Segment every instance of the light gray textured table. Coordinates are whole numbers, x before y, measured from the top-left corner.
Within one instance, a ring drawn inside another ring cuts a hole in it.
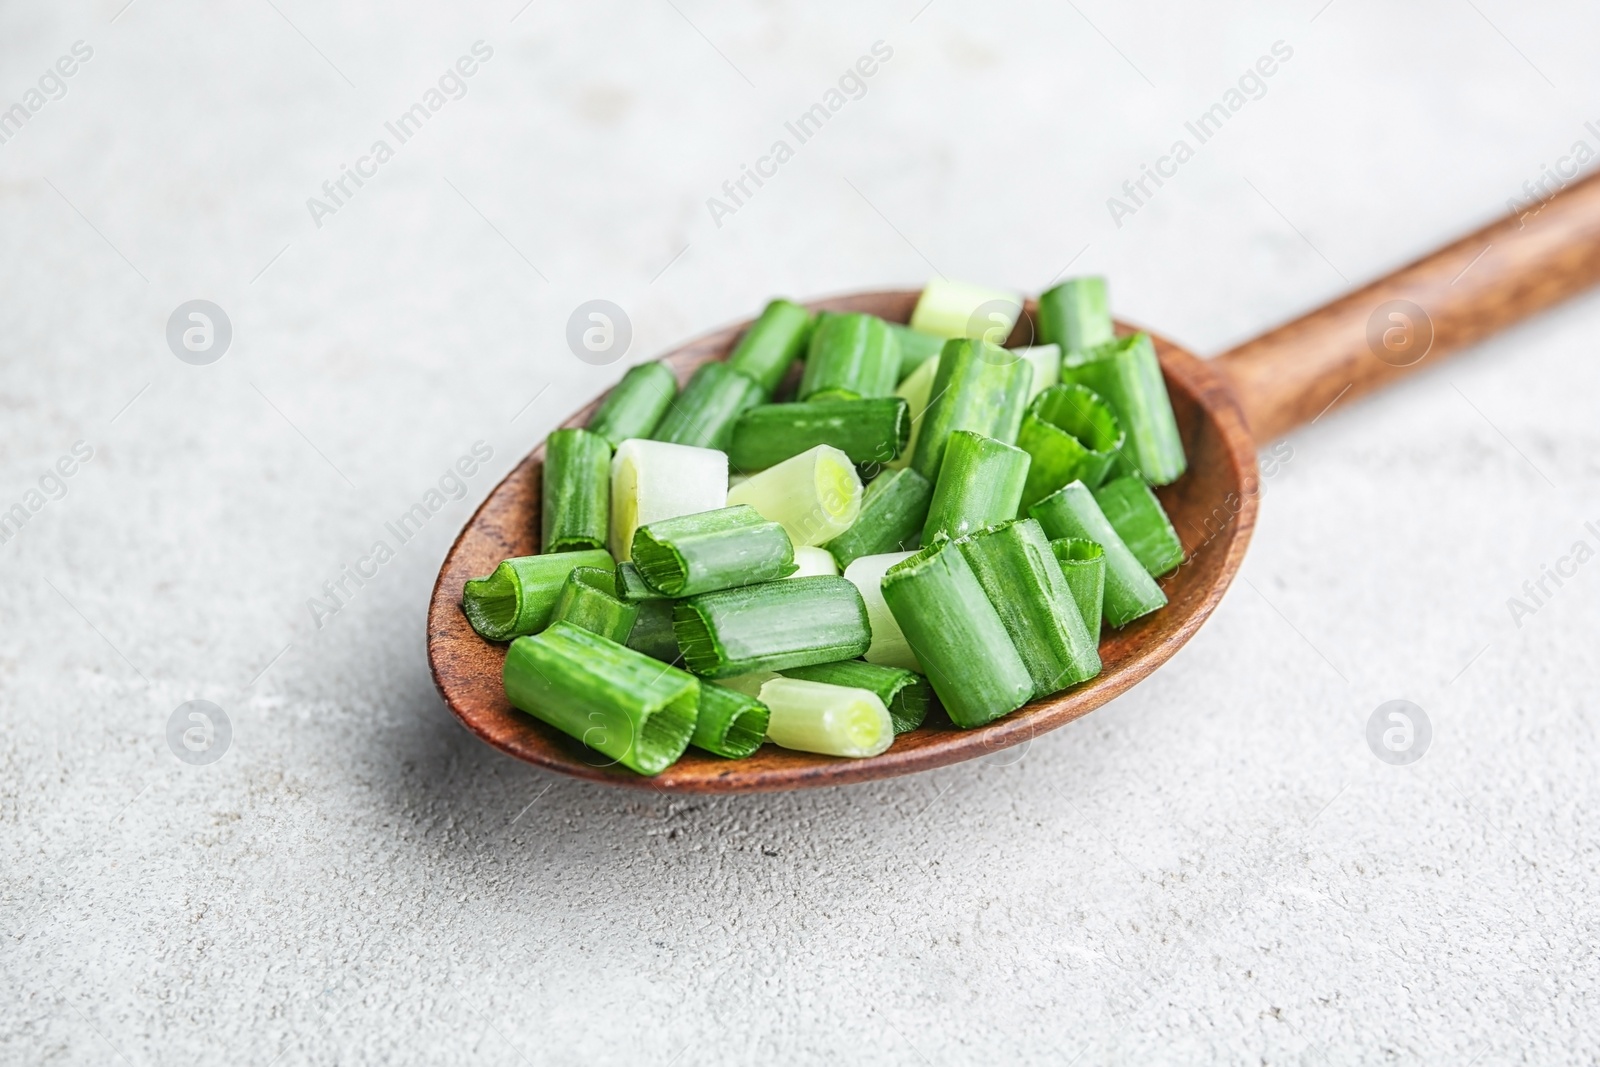
[[[1600,149],[1600,12],[1579,2],[969,3],[715,5],[711,3],[406,5],[103,0],[8,7],[0,17],[0,105],[40,103],[0,147],[0,510],[22,503],[29,519],[0,550],[0,1061],[7,1063],[772,1063],[875,1062],[1593,1063],[1597,1058],[1596,567],[1586,565],[1533,615],[1513,621],[1506,602],[1600,523],[1600,300],[1583,300],[1291,438],[1241,579],[1195,641],[1143,687],[1073,726],[981,763],[858,788],[753,798],[673,799],[584,785],[519,766],[465,734],[436,699],[424,658],[423,609],[441,554],[477,500],[551,425],[619,374],[570,355],[565,322],[579,302],[606,297],[628,310],[634,334],[624,364],[753,311],[772,294],[808,296],[949,276],[1036,291],[1064,270],[1108,274],[1119,312],[1206,353],[1221,350],[1493,217],[1579,140]],[[1252,100],[1118,227],[1107,205],[1277,42],[1293,52]],[[1424,707],[1434,738],[1419,763],[1392,768],[1368,751],[1367,716],[1395,697]],[[203,297],[232,320],[231,348],[206,367],[176,360],[163,333],[174,308]],[[215,763],[182,763],[167,738],[175,708],[197,698],[224,708],[232,734]],[[385,531],[480,440],[493,457],[403,545]],[[892,54],[804,145],[785,130],[880,40]],[[491,56],[405,140],[387,132],[480,39]],[[318,626],[307,603],[382,538],[395,554]],[[794,152],[729,213],[706,205],[783,137]],[[306,205],[349,166],[370,175],[317,213]],[[80,40],[93,54],[58,83],[44,74]],[[80,440],[93,456],[59,482],[45,476]]]

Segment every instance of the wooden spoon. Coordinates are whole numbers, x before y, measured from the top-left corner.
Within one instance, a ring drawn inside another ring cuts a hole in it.
[[[884,755],[858,760],[816,756],[765,745],[749,759],[730,761],[689,750],[679,762],[654,779],[634,774],[510,706],[500,686],[504,648],[478,638],[459,609],[465,580],[489,573],[502,558],[537,552],[543,444],[522,461],[479,507],[448,553],[433,592],[428,619],[430,664],[441,695],[464,724],[487,742],[519,759],[563,773],[613,784],[690,793],[756,792],[841,784],[910,773],[993,753],[1076,719],[1124,692],[1170,658],[1212,613],[1239,567],[1255,521],[1259,491],[1255,449],[1343,402],[1369,392],[1600,281],[1600,178],[1591,178],[1556,196],[1534,215],[1498,222],[1383,279],[1208,362],[1159,337],[1155,339],[1189,460],[1189,473],[1158,493],[1182,539],[1190,560],[1163,583],[1170,605],[1106,636],[1100,647],[1104,671],[1089,683],[1031,704],[986,727],[961,731],[936,714],[924,728],[899,736]],[[863,311],[906,322],[918,293],[887,290],[813,301],[812,309]],[[724,358],[748,321],[691,342],[664,358],[682,381],[707,360]],[[1034,305],[1030,301],[1011,343],[1027,343]],[[601,397],[561,425],[582,426]]]

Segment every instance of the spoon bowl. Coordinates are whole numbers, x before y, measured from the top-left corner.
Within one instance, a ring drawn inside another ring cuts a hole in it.
[[[1137,683],[1171,657],[1211,614],[1239,567],[1255,520],[1259,488],[1253,439],[1227,381],[1217,368],[1157,336],[1155,341],[1189,462],[1187,474],[1157,492],[1184,544],[1187,562],[1161,582],[1170,604],[1120,630],[1107,629],[1100,647],[1103,672],[1087,683],[1030,704],[986,726],[963,731],[936,711],[921,728],[898,736],[888,752],[864,760],[819,756],[766,745],[749,758],[729,761],[690,748],[678,762],[653,779],[633,773],[510,705],[500,683],[505,647],[485,641],[473,631],[459,607],[464,581],[490,572],[504,558],[537,552],[544,448],[541,444],[500,482],[470,520],[445,559],[429,608],[429,652],[435,681],[448,706],[467,727],[490,744],[524,761],[577,777],[668,792],[709,793],[760,792],[849,783],[920,771],[986,755],[1021,743],[1090,712]],[[882,290],[811,302],[812,310],[871,312],[893,322],[907,322],[918,292]],[[693,341],[663,357],[682,383],[704,362],[725,358],[749,323],[744,322]],[[1030,340],[1034,305],[1030,300],[1011,343]],[[583,426],[603,395],[560,425]]]

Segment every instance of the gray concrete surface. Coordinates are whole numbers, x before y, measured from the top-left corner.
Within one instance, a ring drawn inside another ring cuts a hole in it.
[[[0,11],[0,103],[19,101],[79,40],[93,52],[0,148],[0,506],[41,504],[0,550],[0,1061],[19,1064],[1365,1063],[1588,1064],[1597,1060],[1596,563],[1530,616],[1513,621],[1506,601],[1600,522],[1598,299],[1583,300],[1290,439],[1243,576],[1202,634],[1153,680],[1085,721],[985,762],[859,788],[746,799],[686,800],[611,791],[526,769],[468,737],[436,700],[423,655],[423,608],[441,554],[475,502],[553,423],[621,371],[575,360],[563,340],[571,309],[597,296],[623,305],[635,330],[626,363],[753,311],[771,294],[812,295],[949,276],[1037,290],[1064,270],[1109,274],[1118,310],[1204,352],[1217,352],[1496,215],[1580,139],[1600,150],[1596,9],[1576,2],[999,3],[527,4],[402,5],[96,0]],[[1294,53],[1238,115],[1120,228],[1105,203],[1280,40]],[[733,214],[714,220],[706,205],[879,40],[894,53],[837,114]],[[480,440],[493,458],[319,628],[307,605]],[[319,226],[306,206],[481,39],[493,56]],[[234,340],[212,365],[180,363],[163,336],[174,308],[203,297],[227,311]],[[1414,765],[1385,765],[1364,740],[1369,714],[1397,697],[1425,708],[1433,740]],[[191,699],[222,707],[232,732],[214,763],[181,762],[168,725]],[[38,481],[81,441],[93,456],[62,481]]]

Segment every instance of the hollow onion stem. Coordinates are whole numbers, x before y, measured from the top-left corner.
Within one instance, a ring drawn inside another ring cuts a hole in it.
[[[922,535],[922,544],[927,547],[942,538],[959,538],[988,525],[1014,518],[1017,514],[1030,462],[1029,452],[964,429],[951,434],[933,493]]]
[[[1017,709],[1034,694],[1032,677],[962,552],[949,541],[925,550],[889,569],[882,582],[883,596],[953,723],[962,728],[978,727]]]
[[[728,457],[722,451],[634,438],[617,447],[611,466],[611,513],[610,548],[617,561],[629,560],[634,532],[638,526],[682,515],[719,509],[727,505]]]
[[[501,675],[509,703],[645,776],[658,774],[682,755],[693,733],[698,711],[699,683],[695,678],[569,623],[559,621],[537,636],[518,637],[508,648]]]
[[[674,628],[687,667],[697,675],[718,679],[759,670],[772,670],[857,657],[868,649],[872,638],[865,606],[855,586],[842,577],[814,576],[700,594],[675,603]]]
[[[611,556],[605,550],[583,550],[571,552],[515,557],[502,561],[490,575],[466,581],[463,590],[463,610],[476,632],[490,641],[507,641],[516,636],[536,633],[548,626],[561,590],[571,571],[579,567],[615,568]]]
[[[615,575],[605,568],[579,567],[571,571],[558,596],[552,615],[552,622],[567,622],[618,643],[626,643],[639,613],[639,605],[623,601],[615,595]]]
[[[781,747],[820,754],[856,758],[876,756],[889,749],[895,735],[892,719],[882,700],[869,690],[779,676],[762,686],[760,700],[770,709],[767,737]]]
[[[1168,598],[1111,526],[1090,491],[1080,482],[1074,482],[1034,505],[1029,511],[1050,539],[1077,538],[1093,541],[1102,547],[1105,563],[1103,621],[1119,628],[1164,606]]]
[[[630,438],[648,438],[677,394],[677,379],[670,369],[658,360],[633,366],[605,398],[590,419],[587,428],[605,438],[613,448]]]
[[[542,475],[541,506],[541,550],[547,553],[602,548],[606,546],[610,508],[609,468],[612,448],[603,436],[585,429],[567,428],[553,431],[548,435]]]
[[[747,504],[766,518],[782,524],[794,545],[820,546],[847,530],[859,514],[863,492],[856,466],[844,452],[829,445],[819,445],[750,477],[727,493],[727,504]]]

